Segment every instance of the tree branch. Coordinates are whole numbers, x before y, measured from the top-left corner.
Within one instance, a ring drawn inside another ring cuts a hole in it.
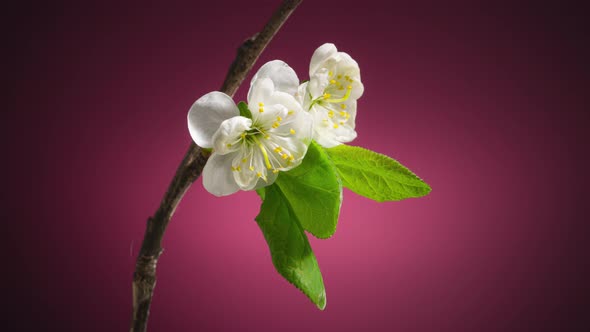
[[[156,272],[157,262],[162,252],[161,242],[168,224],[175,210],[185,193],[194,181],[199,177],[210,155],[192,142],[185,156],[178,168],[170,185],[162,200],[158,209],[152,217],[148,218],[146,230],[140,251],[137,258],[132,287],[133,295],[133,311],[130,332],[146,331],[150,305],[156,282]],[[303,0],[284,0],[261,31],[247,40],[239,47],[236,58],[230,67],[220,91],[232,97],[264,49],[290,15]]]

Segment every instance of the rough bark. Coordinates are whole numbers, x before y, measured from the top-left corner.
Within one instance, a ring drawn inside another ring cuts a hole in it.
[[[132,289],[133,297],[133,310],[130,331],[135,332],[146,331],[150,306],[156,282],[156,270],[158,260],[163,251],[161,244],[166,228],[175,210],[184,194],[195,180],[199,177],[208,158],[209,154],[192,142],[185,156],[178,168],[168,189],[163,198],[159,207],[154,215],[148,219],[146,230],[140,251],[137,258],[135,271],[133,277]],[[230,67],[220,91],[232,96],[236,91],[264,49],[290,15],[303,0],[284,0],[261,31],[244,42],[238,49],[236,58]]]

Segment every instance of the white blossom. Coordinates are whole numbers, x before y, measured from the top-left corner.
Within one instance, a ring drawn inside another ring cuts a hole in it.
[[[232,98],[222,92],[211,92],[198,99],[191,107],[188,114],[188,125],[190,134],[196,144],[204,148],[212,148],[213,152],[205,166],[202,174],[204,187],[211,193],[217,196],[225,196],[240,190],[252,190],[272,184],[276,179],[279,171],[287,171],[299,165],[306,154],[312,135],[312,120],[294,97],[300,81],[294,71],[284,62],[276,60],[264,64],[252,79],[247,99],[252,118],[242,117]]]
[[[356,138],[355,124],[357,100],[363,94],[364,88],[360,76],[360,70],[357,62],[344,52],[338,52],[334,44],[327,43],[317,48],[312,57],[309,70],[310,80],[300,85],[296,96],[305,110],[309,112],[314,120],[314,131],[313,138],[324,147],[331,147],[351,141]]]

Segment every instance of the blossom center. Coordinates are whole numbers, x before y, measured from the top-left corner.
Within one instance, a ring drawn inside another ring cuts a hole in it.
[[[324,90],[323,94],[312,101],[309,107],[310,111],[314,105],[320,106],[326,110],[327,117],[323,119],[321,125],[325,127],[329,127],[337,129],[341,126],[346,124],[351,117],[350,113],[346,111],[347,106],[345,102],[349,99],[352,91],[352,83],[355,81],[348,75],[339,74],[335,75],[331,70],[328,74],[329,83]]]
[[[281,134],[277,134],[276,131],[285,124],[282,116],[277,116],[274,120],[267,123],[262,123],[256,120],[249,129],[242,132],[237,140],[231,144],[236,144],[240,145],[238,152],[240,157],[235,159],[231,166],[232,171],[250,173],[251,176],[255,176],[267,181],[267,172],[279,173],[279,169],[285,169],[293,163],[295,159],[294,155],[284,147],[279,144]],[[289,128],[287,132],[291,135],[295,135],[296,132],[294,128]],[[259,112],[264,113],[264,106],[260,104]],[[289,111],[286,116],[289,117],[295,112]]]

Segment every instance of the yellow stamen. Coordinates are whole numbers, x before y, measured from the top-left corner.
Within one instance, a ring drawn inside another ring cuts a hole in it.
[[[282,154],[281,158],[282,156],[282,159],[287,159],[289,157],[288,154],[284,153],[286,154]]]
[[[331,103],[340,103],[345,101],[349,98],[351,93],[352,87],[353,86],[349,85],[345,94],[342,98],[336,99],[327,99],[326,97],[325,101]],[[325,94],[324,95],[325,97]]]
[[[336,78],[341,79],[342,77],[342,75],[340,74],[336,76],[338,77]]]
[[[295,112],[293,110],[289,110],[287,114],[290,115],[291,115]]]
[[[272,128],[278,128],[280,125],[280,123],[276,122],[275,121],[272,125]]]
[[[275,152],[280,153],[282,151],[282,147],[278,146],[274,149]]]
[[[241,171],[241,167],[239,166],[237,166],[236,169],[239,173]]]
[[[331,81],[330,79],[330,84],[336,84],[336,80],[332,79]]]
[[[231,148],[232,145],[229,143],[227,145],[228,148]]]
[[[263,113],[264,111],[263,107],[260,107],[259,109],[259,113]]]
[[[243,160],[242,158],[242,163],[248,162],[246,161],[248,160],[244,158]]]
[[[328,74],[331,78],[333,76],[333,72],[331,71],[329,71]]]
[[[281,120],[283,119],[279,116],[277,116],[277,122],[283,121]]]
[[[279,170],[277,169],[273,169],[273,173],[275,173],[275,174],[279,172]]]
[[[334,113],[331,109],[328,113],[328,115],[331,119],[334,115]]]
[[[248,168],[252,171],[254,171],[254,167],[252,166],[251,166]]]
[[[344,104],[342,104],[340,105],[341,109],[346,109],[346,105]]]
[[[295,160],[294,156],[292,155],[289,156],[289,161],[291,161],[291,162]]]
[[[263,155],[265,163],[268,169],[271,169],[272,167],[269,160],[268,154],[266,150],[262,144],[260,143],[258,143],[258,145]]]
[[[258,103],[259,107],[264,107],[264,103],[262,102],[260,102]]]
[[[340,126],[338,124],[334,124],[333,127],[335,129],[336,129]]]
[[[323,96],[324,99],[327,99],[331,97],[331,94],[327,93],[324,93]]]
[[[296,133],[294,129],[290,129],[290,134],[294,135]]]
[[[259,177],[262,177],[262,173],[261,172],[257,172],[257,174],[255,174]]]
[[[341,115],[339,116],[346,117],[347,114],[349,114],[345,111],[341,111],[339,114]]]

